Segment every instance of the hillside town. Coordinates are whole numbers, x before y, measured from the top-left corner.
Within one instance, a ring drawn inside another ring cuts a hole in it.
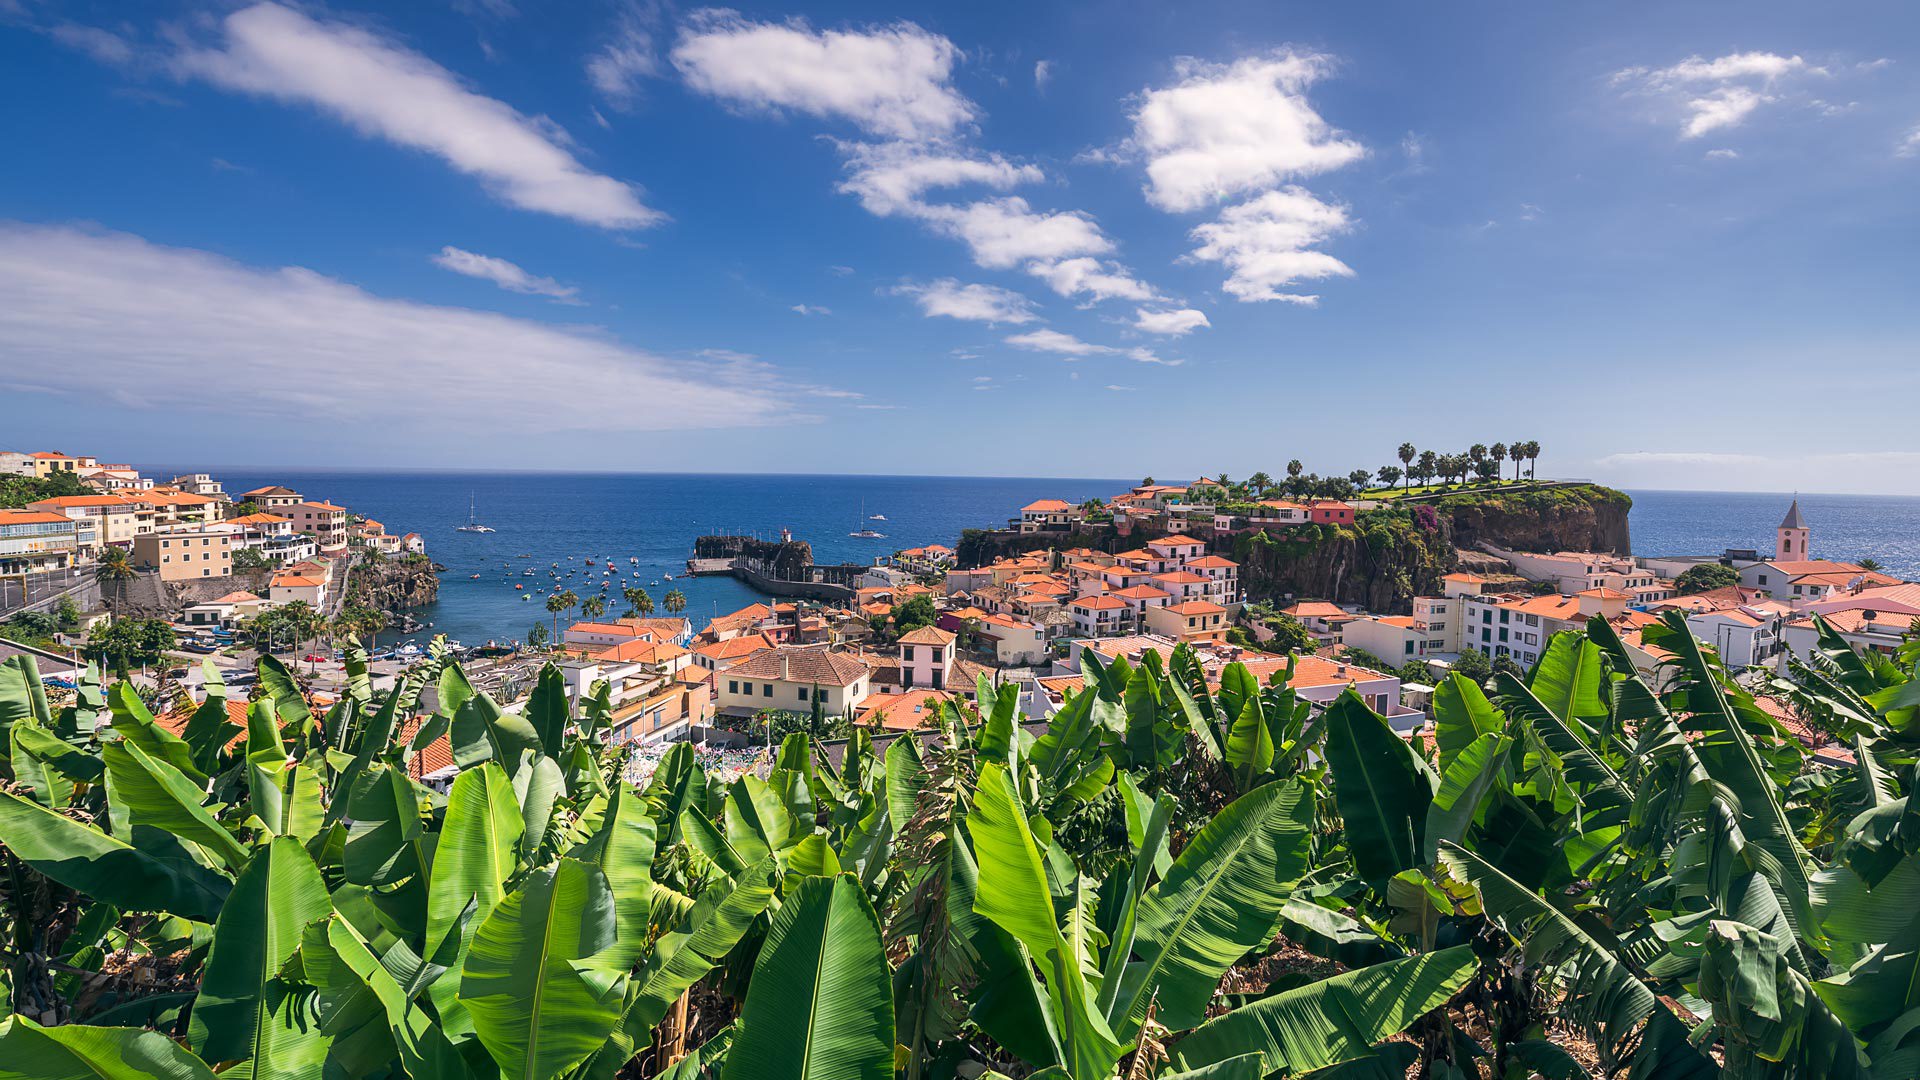
[[[1038,499],[1014,510],[1003,527],[969,534],[958,548],[936,543],[897,550],[830,582],[779,580],[764,560],[689,560],[689,572],[744,572],[773,596],[697,625],[678,610],[611,617],[598,597],[568,626],[558,619],[575,606],[554,584],[555,634],[466,655],[477,682],[509,708],[532,691],[540,667],[557,667],[572,699],[605,701],[611,741],[636,745],[642,766],[673,742],[691,740],[747,769],[788,731],[900,733],[927,725],[945,702],[1016,692],[1021,714],[1036,722],[1058,709],[1094,673],[1118,662],[1169,667],[1179,649],[1211,684],[1233,663],[1322,707],[1351,688],[1407,739],[1430,734],[1433,689],[1455,671],[1476,678],[1533,668],[1556,633],[1608,623],[1651,685],[1660,686],[1670,654],[1641,635],[1671,612],[1759,692],[1758,701],[1814,744],[1820,737],[1765,685],[1790,656],[1805,659],[1821,645],[1815,617],[1852,646],[1890,654],[1920,618],[1920,588],[1862,564],[1818,558],[1814,528],[1793,501],[1768,549],[1638,558],[1610,551],[1530,551],[1486,541],[1451,553],[1453,569],[1382,610],[1314,595],[1251,593],[1233,553],[1251,542],[1309,543],[1392,514],[1419,520],[1425,493],[1345,479],[1347,498],[1308,494],[1317,478],[1275,483],[1259,475],[1239,484],[1217,476],[1178,485],[1147,480],[1106,500]],[[248,656],[276,651],[322,695],[341,692],[362,625],[329,634],[324,620],[347,606],[341,581],[355,566],[393,558],[426,561],[423,539],[280,485],[231,494],[206,473],[157,479],[88,457],[36,452],[0,455],[10,474],[77,483],[86,493],[51,496],[0,512],[0,557],[7,580],[104,587],[130,604],[138,581],[176,636],[154,663],[180,677],[167,693],[203,696],[208,680],[188,662],[212,654],[237,700],[244,700]],[[460,649],[380,648],[370,658],[372,676],[389,682]],[[319,616],[316,625],[278,641],[251,631],[290,609]],[[85,611],[49,644],[84,646],[114,612]],[[1480,478],[1512,492],[1556,487],[1517,475]],[[10,610],[52,611],[61,601],[50,592]]]
[[[388,574],[412,574],[431,580],[424,538],[418,532],[390,532],[383,523],[321,498],[275,484],[233,494],[207,472],[154,478],[131,466],[52,451],[0,451],[0,481],[17,504],[0,508],[0,619],[17,636],[24,628],[59,644],[83,646],[120,614],[167,625],[173,631],[173,652],[204,655],[234,644],[236,633],[286,620],[321,622],[351,611],[364,624],[377,614],[381,628],[407,626],[409,616],[386,596],[380,582]]]

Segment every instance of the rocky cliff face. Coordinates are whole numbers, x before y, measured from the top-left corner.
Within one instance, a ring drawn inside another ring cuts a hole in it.
[[[388,611],[396,611],[424,606],[436,601],[439,583],[438,572],[441,568],[424,559],[413,561],[396,558],[388,558],[376,564],[364,562],[355,564],[349,572],[349,597],[352,602]]]
[[[1632,498],[1617,490],[1589,485],[1506,494],[1462,494],[1440,500],[1438,507],[1457,547],[1472,549],[1484,542],[1522,551],[1592,551],[1629,555],[1631,548],[1628,521]]]

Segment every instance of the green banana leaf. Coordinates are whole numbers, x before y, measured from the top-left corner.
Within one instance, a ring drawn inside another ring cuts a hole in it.
[[[15,856],[49,878],[89,896],[128,911],[163,911],[194,920],[210,921],[218,917],[231,885],[221,874],[192,862],[158,858],[117,838],[7,792],[0,792],[0,840]]]
[[[115,796],[127,807],[133,824],[154,827],[202,846],[236,872],[246,864],[251,852],[201,805],[205,790],[174,767],[149,756],[134,740],[108,742],[101,751]]]
[[[891,1080],[894,1074],[894,1019],[890,974],[877,919],[858,883],[848,876],[808,878],[783,904],[756,962],[750,987],[722,1075],[725,1080]]]
[[[213,1080],[214,1075],[207,1065],[190,1052],[157,1032],[138,1029],[76,1025],[44,1027],[23,1016],[13,1016],[0,1023],[0,1080]]]
[[[612,890],[598,866],[564,857],[554,867],[534,870],[523,885],[503,898],[477,929],[463,967],[459,997],[471,1015],[478,1038],[500,1068],[503,1080],[549,1080],[583,1061],[604,1043],[620,1019],[624,974],[607,970],[600,955],[616,943],[617,918]]]
[[[1588,637],[1573,631],[1564,631],[1553,636],[1531,675],[1530,681],[1533,693],[1557,717],[1568,724],[1585,726],[1587,722],[1605,716],[1607,709],[1601,695],[1603,669],[1601,647]]]
[[[114,685],[106,695],[112,714],[112,727],[126,741],[138,746],[145,753],[172,766],[197,786],[206,784],[209,775],[195,764],[192,750],[185,741],[159,725],[135,692],[131,683],[123,681]]]
[[[1635,1075],[1657,1075],[1679,1080],[1718,1075],[1716,1064],[1689,1042],[1687,1029],[1609,947],[1549,902],[1458,845],[1442,842],[1439,857],[1455,878],[1474,886],[1486,916],[1523,948],[1530,962],[1545,970],[1556,969],[1566,997],[1563,1010],[1587,1029],[1606,1054],[1633,1059]]]
[[[1479,966],[1471,946],[1461,945],[1347,972],[1260,999],[1206,1022],[1175,1044],[1174,1051],[1182,1068],[1192,1069],[1233,1060],[1253,1049],[1261,1055],[1264,1072],[1286,1071],[1291,1076],[1373,1055],[1373,1044],[1400,1031],[1442,1004],[1467,984]]]
[[[1430,865],[1437,860],[1439,842],[1460,842],[1498,775],[1513,741],[1508,736],[1488,733],[1481,735],[1455,755],[1451,763],[1444,767],[1440,785],[1427,816],[1422,852],[1422,863]]]
[[[1421,846],[1434,789],[1433,777],[1403,739],[1350,688],[1326,709],[1325,751],[1334,776],[1335,800],[1347,833],[1347,848],[1361,877],[1380,888],[1398,872],[1421,865]]]
[[[427,884],[425,946],[430,955],[445,950],[456,971],[464,959],[476,930],[506,894],[508,883],[518,868],[517,854],[523,823],[511,782],[497,763],[490,761],[460,772],[452,784],[434,852]],[[473,1035],[472,1023],[458,997],[459,979],[444,976],[428,985],[428,991],[450,1039],[460,1043]]]
[[[303,928],[333,911],[324,880],[299,839],[279,836],[257,850],[238,877],[214,928],[213,940],[189,1022],[188,1042],[205,1061],[249,1061],[254,1077],[299,1075],[325,1057],[325,1040],[304,1038],[297,1029],[288,1030],[305,1006],[277,975],[300,946]]]
[[[1486,696],[1481,687],[1470,679],[1457,673],[1450,673],[1438,686],[1432,700],[1439,769],[1444,772],[1458,754],[1482,735],[1502,731],[1505,727],[1505,718]]]
[[[1140,902],[1134,951],[1139,962],[1120,966],[1126,958],[1115,952],[1106,977],[1122,980],[1122,990],[1108,1018],[1116,1035],[1125,1039],[1138,1029],[1151,1000],[1157,1001],[1158,1019],[1174,1031],[1199,1025],[1224,972],[1252,950],[1270,942],[1289,891],[1309,870],[1313,803],[1301,783],[1288,781],[1265,784],[1234,801],[1205,825],[1184,848],[1164,879],[1147,892]]]

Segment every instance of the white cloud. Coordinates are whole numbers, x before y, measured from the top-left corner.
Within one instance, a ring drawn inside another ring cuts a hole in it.
[[[839,186],[840,192],[857,196],[865,209],[878,216],[917,215],[928,209],[921,197],[930,191],[979,184],[1003,192],[1022,182],[1039,182],[1045,175],[1037,166],[1013,163],[997,154],[979,156],[952,147],[930,147],[902,142],[876,144],[842,144],[850,177]]]
[[[1160,298],[1152,287],[1134,278],[1117,263],[1100,261],[1090,257],[1037,261],[1028,265],[1027,272],[1043,280],[1059,295],[1071,297],[1084,293],[1094,302],[1112,299],[1147,301]]]
[[[1791,75],[1828,75],[1826,69],[1808,65],[1799,55],[1787,56],[1766,52],[1733,53],[1711,60],[1695,55],[1667,68],[1632,67],[1613,73],[1612,84],[1672,102],[1682,116],[1681,138],[1690,139],[1743,124],[1761,105],[1779,100],[1774,86]]]
[[[1332,62],[1326,56],[1284,50],[1223,65],[1186,58],[1177,63],[1178,84],[1144,92],[1133,116],[1134,128],[1130,148],[1147,159],[1148,201],[1167,211],[1191,211],[1239,194],[1339,168],[1365,155],[1365,148],[1331,127],[1308,102],[1304,91],[1328,71]]]
[[[1191,259],[1224,263],[1232,273],[1223,288],[1242,301],[1282,301],[1311,306],[1318,297],[1278,291],[1296,282],[1353,275],[1351,268],[1331,255],[1309,249],[1352,227],[1345,207],[1321,201],[1301,187],[1287,186],[1225,210],[1217,221],[1199,226],[1191,234],[1202,245],[1190,254]]]
[[[1131,386],[1116,384],[1106,384],[1105,389],[1111,392],[1131,392],[1137,388]]]
[[[1043,59],[1036,62],[1033,74],[1036,88],[1043,93],[1051,81],[1053,64],[1051,60]]]
[[[1089,356],[1113,354],[1120,351],[1110,347],[1086,342],[1069,334],[1050,329],[1039,329],[1004,338],[1007,344],[1030,351],[1049,352],[1077,359]]]
[[[665,216],[643,204],[630,184],[587,170],[564,145],[566,138],[547,120],[525,116],[506,104],[468,89],[456,75],[416,52],[356,27],[319,21],[269,2],[234,12],[224,19],[224,47],[184,49],[175,59],[176,71],[234,90],[315,106],[364,134],[438,156],[458,171],[480,178],[495,196],[514,206],[607,228],[630,228],[658,223]]]
[[[1204,312],[1189,308],[1156,311],[1142,308],[1136,311],[1135,328],[1147,333],[1175,337],[1182,336],[1198,328],[1211,326]]]
[[[532,275],[516,264],[504,259],[471,252],[449,245],[431,258],[435,264],[456,273],[489,281],[508,291],[546,297],[565,302],[576,302],[578,289],[561,283],[551,278]]]
[[[613,37],[587,60],[586,71],[589,83],[616,108],[625,109],[638,96],[641,80],[660,74],[660,65],[655,53],[651,17],[643,8],[629,7],[621,12]]]
[[[1920,126],[1916,126],[1907,133],[1904,138],[1896,147],[1896,156],[1905,157],[1913,157],[1920,156]]]
[[[1185,363],[1184,359],[1172,358],[1163,358],[1151,350],[1141,347],[1136,347],[1127,350],[1126,355],[1138,362],[1171,367],[1181,366]]]
[[[967,243],[976,263],[986,268],[1009,269],[1032,260],[1051,260],[1109,253],[1114,246],[1090,216],[1076,211],[1035,212],[1023,198],[1011,196],[959,206],[926,205],[919,214],[938,229]]]
[[[252,422],[369,425],[438,423],[515,432],[647,430],[760,426],[797,420],[787,403],[797,391],[767,365],[734,355],[718,363],[663,358],[587,328],[575,329],[478,310],[387,298],[305,268],[257,268],[199,250],[160,246],[128,234],[0,222],[0,384],[189,415],[232,420],[223,400],[207,386],[245,386]],[[645,408],[581,409],[572,389],[602,401],[645,402]],[[158,372],[192,372],[192,378],[157,378]]]
[[[860,31],[815,31],[801,18],[778,24],[750,22],[733,11],[706,9],[691,16],[671,56],[689,87],[740,107],[773,111],[790,110],[818,117],[846,119],[870,134],[907,140],[948,136],[974,119],[975,107],[951,86],[950,77],[959,52],[948,39],[907,22]]]
[[[952,278],[943,278],[924,285],[908,283],[891,290],[896,294],[912,296],[927,317],[943,317],[994,324],[1019,325],[1035,321],[1038,317],[1032,310],[1032,303],[1026,297],[1007,289],[985,284],[963,284]]]
[[[826,307],[801,303],[792,306],[790,310],[803,316],[822,315],[831,315],[831,309]]]
[[[1739,158],[1739,154],[1736,150],[1725,148],[1718,148],[1706,152],[1704,157],[1708,159],[1713,159],[1730,160]]]

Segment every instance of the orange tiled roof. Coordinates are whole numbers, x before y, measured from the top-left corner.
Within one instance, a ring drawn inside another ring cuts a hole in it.
[[[1046,512],[1058,512],[1071,509],[1071,505],[1064,501],[1055,499],[1042,499],[1031,503],[1021,508],[1022,513],[1033,512],[1037,513]]]
[[[1092,610],[1103,610],[1121,609],[1129,607],[1125,602],[1106,595],[1105,594],[1082,596],[1071,601],[1072,606]]]
[[[1191,600],[1180,603],[1170,605],[1165,609],[1177,615],[1203,615],[1224,613],[1226,609],[1219,605],[1203,600]]]

